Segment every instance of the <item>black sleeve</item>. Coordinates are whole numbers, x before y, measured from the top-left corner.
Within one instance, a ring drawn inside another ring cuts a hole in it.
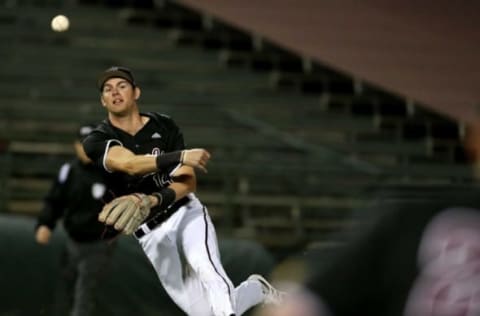
[[[185,145],[183,135],[177,125],[173,124],[172,130],[173,130],[172,134],[171,143],[170,145],[172,149],[171,148],[170,152],[179,150],[183,150],[185,149]],[[164,174],[168,174],[171,177],[174,172],[181,164],[177,164],[172,166],[167,169],[169,170],[165,170]]]
[[[157,112],[149,112],[143,114],[149,117],[155,122],[157,130],[163,135],[166,135],[166,141],[164,151],[167,152],[171,152],[185,149],[185,144],[183,135],[179,127],[171,117],[167,115]]]
[[[114,135],[110,135],[104,132],[98,130],[94,130],[84,139],[82,143],[85,151],[87,155],[93,162],[96,166],[101,168],[109,172],[104,163],[106,154],[109,148],[115,146],[122,146],[122,143]]]
[[[186,149],[185,148],[185,144],[183,134],[178,126],[172,119],[168,118],[167,123],[169,131],[168,135],[169,135],[167,144],[168,150],[165,151],[169,152]]]
[[[69,178],[71,175],[71,164],[65,163],[60,169],[58,173],[57,177],[53,183],[44,199],[43,207],[38,217],[36,227],[43,225],[47,225],[52,231],[55,227],[58,219],[63,216],[65,208],[67,204],[68,199],[67,194],[67,186],[69,182]]]
[[[171,152],[185,149],[185,144],[183,135],[180,129],[173,119],[168,116],[159,113],[155,113],[154,118],[158,121],[160,121],[160,123],[167,132],[166,134],[168,135],[167,139],[165,152]],[[170,178],[172,174],[181,165],[180,163],[171,166],[165,170],[161,171],[163,177],[166,183],[171,183],[172,179]]]

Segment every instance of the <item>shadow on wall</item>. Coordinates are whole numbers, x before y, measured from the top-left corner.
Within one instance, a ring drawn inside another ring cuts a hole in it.
[[[34,219],[5,215],[0,215],[0,249],[2,253],[0,264],[0,315],[18,316],[29,315],[50,315],[62,246],[66,238],[65,232],[61,229],[57,229],[49,246],[40,246],[34,242]],[[134,238],[122,236],[119,241],[110,270],[101,286],[98,302],[99,315],[164,315],[174,316],[183,314],[170,300],[161,286],[153,269]],[[253,273],[269,274],[274,266],[273,257],[262,247],[252,241],[228,240],[220,240],[220,250],[225,268],[235,285]]]

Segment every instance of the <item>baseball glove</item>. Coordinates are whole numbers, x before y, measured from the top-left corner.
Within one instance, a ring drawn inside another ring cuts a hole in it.
[[[104,206],[98,217],[99,221],[109,225],[113,225],[115,229],[128,235],[132,234],[147,217],[150,213],[151,205],[150,199],[144,194],[132,194],[116,198]]]

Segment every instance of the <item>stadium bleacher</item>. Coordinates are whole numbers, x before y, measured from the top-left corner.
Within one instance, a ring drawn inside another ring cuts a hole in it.
[[[72,154],[71,145],[78,124],[101,120],[104,115],[95,87],[95,75],[113,64],[123,64],[133,69],[142,88],[141,110],[160,111],[173,117],[184,131],[188,146],[208,148],[214,154],[208,174],[199,176],[199,194],[208,206],[221,232],[237,237],[257,239],[272,248],[294,248],[328,239],[330,232],[360,224],[349,220],[349,213],[367,205],[375,188],[387,185],[440,185],[470,182],[470,172],[461,153],[462,131],[461,125],[408,100],[378,89],[315,62],[306,64],[301,58],[270,43],[258,43],[254,37],[216,20],[209,20],[197,13],[170,2],[151,10],[127,8],[113,10],[102,5],[80,6],[67,12],[73,24],[67,33],[54,33],[49,28],[49,20],[58,10],[53,6],[20,5],[0,13],[0,55],[4,62],[0,71],[0,137],[8,141],[7,155],[10,163],[5,179],[5,212],[34,215],[40,210],[41,201],[59,165]]]

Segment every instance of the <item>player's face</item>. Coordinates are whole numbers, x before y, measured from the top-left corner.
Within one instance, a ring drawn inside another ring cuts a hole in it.
[[[101,101],[103,105],[107,109],[109,113],[116,115],[126,115],[130,113],[132,109],[136,108],[136,101],[140,95],[140,91],[138,87],[133,87],[129,82],[124,79],[120,78],[111,78],[105,82],[103,89],[101,93]]]

